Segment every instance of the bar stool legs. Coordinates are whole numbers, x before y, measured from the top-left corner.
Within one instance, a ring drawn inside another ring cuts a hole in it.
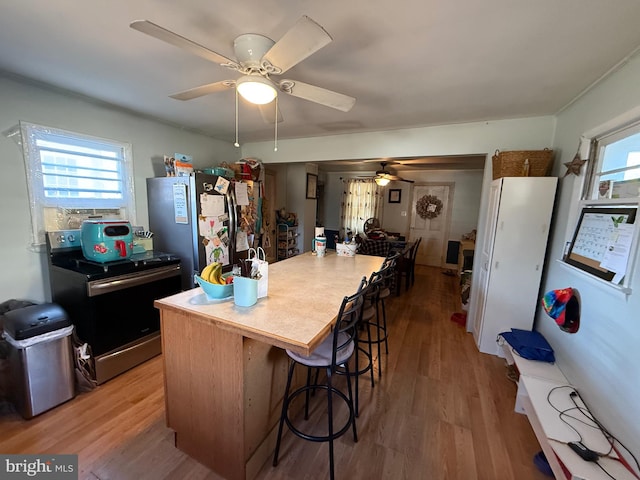
[[[295,360],[291,362],[286,386],[273,461],[273,466],[277,466],[278,462],[284,423],[297,436],[306,440],[316,442],[328,442],[329,449],[330,479],[334,480],[334,441],[352,428],[354,442],[358,441],[353,402],[354,397],[348,364],[344,365],[347,384],[347,395],[333,386],[332,368],[326,367],[326,384],[319,384],[315,381],[311,382],[311,367],[307,367],[307,384],[290,393],[292,380],[296,364]],[[289,415],[289,408],[294,399],[303,393],[305,394],[304,420],[308,419],[310,393],[316,389],[327,390],[327,435],[311,435],[294,425]],[[346,422],[336,431],[333,414],[335,397],[341,400],[348,406],[349,413]]]
[[[285,423],[291,432],[302,439],[314,442],[329,442],[330,479],[334,480],[334,440],[352,429],[354,442],[357,442],[356,416],[354,409],[354,398],[351,382],[350,359],[357,350],[357,339],[359,332],[366,281],[364,277],[356,293],[349,297],[344,297],[332,333],[308,355],[289,350],[285,350],[290,359],[290,364],[280,418],[273,460],[273,465],[277,467],[283,429]],[[308,431],[304,431],[300,421],[296,417],[296,426],[292,420],[291,404],[303,393],[305,397],[304,416],[308,420],[310,396],[317,390],[325,390],[327,394],[327,435],[315,435]],[[307,367],[306,384],[290,392],[296,364]],[[342,426],[334,427],[334,399],[346,409],[346,420],[342,420],[343,411],[340,412]],[[343,373],[347,384],[346,394],[333,384],[333,373]],[[326,382],[320,383],[317,375],[312,383],[311,369],[318,371],[322,368],[326,371]]]

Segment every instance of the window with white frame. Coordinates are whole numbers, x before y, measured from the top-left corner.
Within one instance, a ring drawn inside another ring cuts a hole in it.
[[[46,231],[80,228],[82,221],[89,218],[109,218],[126,219],[135,224],[135,204],[130,144],[76,133],[29,123],[20,122],[25,166],[27,174],[32,224],[32,243],[34,247],[43,244]]]
[[[589,274],[586,278],[597,279],[600,285],[609,285],[627,295],[631,294],[631,284],[636,262],[640,224],[637,215],[640,203],[640,123],[637,119],[632,122],[626,121],[617,129],[590,135],[589,156],[589,172],[585,179],[581,201],[576,204],[576,212],[579,216],[572,231],[572,235],[566,246],[563,262]]]
[[[640,123],[613,133],[594,139],[591,150],[594,161],[589,182],[585,191],[584,200],[591,201],[614,199],[637,199],[640,195]]]

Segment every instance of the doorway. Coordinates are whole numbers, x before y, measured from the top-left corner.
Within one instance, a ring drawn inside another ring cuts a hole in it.
[[[416,256],[416,263],[422,265],[444,267],[447,241],[450,230],[451,210],[455,184],[451,182],[446,183],[433,183],[415,184],[412,190],[410,230],[409,240],[413,242],[421,237],[422,241]]]
[[[267,171],[265,173],[265,194],[263,200],[263,246],[268,263],[274,263],[276,260],[276,222],[275,213],[276,209],[274,205],[276,197],[276,177],[274,173]]]

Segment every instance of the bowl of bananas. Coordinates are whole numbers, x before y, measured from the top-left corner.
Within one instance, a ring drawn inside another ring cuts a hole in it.
[[[200,275],[194,275],[195,282],[202,288],[208,299],[218,299],[227,298],[233,295],[233,277],[231,273],[225,274],[222,273],[222,264],[214,262],[205,267],[201,272]]]

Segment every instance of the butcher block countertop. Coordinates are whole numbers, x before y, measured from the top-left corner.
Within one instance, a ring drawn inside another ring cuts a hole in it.
[[[188,312],[192,318],[213,324],[220,328],[279,347],[289,349],[301,354],[309,355],[328,335],[343,298],[354,293],[363,277],[367,278],[382,265],[383,257],[360,255],[353,257],[337,256],[334,251],[328,251],[326,257],[316,257],[309,252],[269,265],[268,284],[268,297],[260,298],[253,307],[237,307],[232,299],[209,301],[200,287],[157,300],[154,305],[162,310]]]

